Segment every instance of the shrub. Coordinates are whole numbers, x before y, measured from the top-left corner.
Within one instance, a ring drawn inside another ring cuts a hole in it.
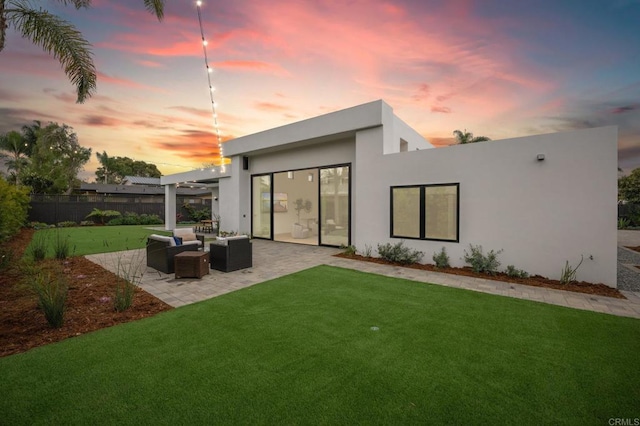
[[[162,219],[157,215],[153,214],[143,214],[141,215],[140,216],[140,225],[157,225],[162,224],[164,223]]]
[[[378,244],[377,249],[380,257],[390,262],[402,264],[411,264],[416,263],[423,258],[423,252],[412,249],[404,245],[403,240],[395,244],[387,243],[383,245]]]
[[[55,258],[61,260],[66,259],[69,255],[70,249],[69,244],[69,240],[68,236],[62,237],[60,232],[56,232],[56,235],[54,243],[54,254]]]
[[[583,262],[585,256],[581,256],[581,259],[577,266],[573,269],[567,260],[565,266],[562,271],[561,274],[560,282],[565,285],[570,283],[576,281],[576,274],[578,269]]]
[[[362,252],[362,255],[365,257],[371,257],[372,255],[372,246],[367,244]]]
[[[432,258],[437,268],[446,268],[450,267],[450,261],[449,257],[446,252],[446,248],[442,247],[441,251],[436,253],[434,253]]]
[[[0,242],[6,241],[12,236],[17,234],[26,221],[29,203],[28,187],[19,188],[8,183],[4,178],[0,177]]]
[[[114,217],[121,216],[120,212],[112,210],[102,210],[95,208],[84,218],[91,218],[96,221],[98,221],[102,224],[105,224],[105,219],[110,217]]]
[[[28,252],[34,261],[39,261],[43,260],[46,256],[48,247],[48,234],[44,231],[40,231],[35,233],[28,249]]]
[[[119,312],[129,309],[132,304],[135,291],[135,285],[129,281],[121,279],[116,282],[115,288],[114,305],[114,309]]]
[[[505,269],[505,273],[510,277],[515,278],[528,278],[529,274],[525,271],[520,269],[516,269],[514,265],[508,265],[506,271]]]
[[[72,221],[62,221],[64,222],[60,222],[55,225],[59,228],[68,227],[73,227],[77,226],[76,222]]]
[[[117,270],[116,275],[120,278],[116,281],[115,292],[113,300],[114,304],[114,309],[119,312],[125,311],[132,305],[136,287],[142,279],[145,270],[144,261],[146,254],[134,255],[129,262],[124,262],[122,257],[118,256],[117,261]]]
[[[209,219],[213,216],[210,208],[196,209],[187,202],[185,202],[182,206],[187,212],[192,220],[196,222],[200,222],[202,220]]]
[[[471,254],[464,250],[464,261],[471,265],[473,271],[477,273],[485,273],[493,275],[497,272],[500,263],[497,259],[497,257],[503,250],[496,251],[492,250],[486,255],[483,254],[483,249],[481,245],[476,246],[470,245]]]
[[[92,221],[80,221],[79,225],[82,226],[93,226],[94,224],[94,222]]]
[[[0,246],[0,271],[2,271],[8,267],[12,262],[14,255],[12,251],[6,247],[2,246]]]
[[[48,323],[55,328],[60,328],[63,323],[68,291],[68,285],[61,274],[54,274],[40,270],[28,277],[30,286],[37,296],[40,309],[42,310]]]
[[[625,218],[618,218],[617,228],[623,230],[623,229],[627,229],[630,225],[631,221],[629,219]]]
[[[30,222],[27,226],[36,230],[44,229],[48,229],[50,227],[48,224],[41,222],[33,221],[35,222]]]
[[[355,246],[353,245],[346,246],[342,244],[340,248],[344,250],[343,253],[344,254],[348,256],[353,256],[355,255],[357,251]]]
[[[148,225],[163,224],[164,222],[160,219],[158,215],[153,215],[143,214],[139,215],[134,212],[127,212],[121,217],[115,218],[110,220],[107,224],[111,226],[124,225]]]

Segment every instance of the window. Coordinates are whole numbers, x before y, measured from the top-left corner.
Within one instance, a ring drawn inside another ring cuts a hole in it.
[[[448,241],[459,242],[459,184],[454,184],[420,185],[396,187],[391,187],[391,237]]]

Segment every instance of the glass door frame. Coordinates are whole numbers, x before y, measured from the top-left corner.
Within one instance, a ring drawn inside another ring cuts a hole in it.
[[[263,173],[253,174],[250,176],[251,186],[250,192],[251,200],[251,230],[252,238],[268,240],[274,241],[274,212],[273,208],[274,196],[274,174],[307,170],[317,170],[317,194],[318,236],[317,246],[338,247],[340,245],[322,244],[321,232],[323,227],[320,219],[322,214],[321,209],[321,170],[344,167],[348,167],[348,200],[347,204],[348,208],[347,231],[347,245],[351,245],[352,221],[352,163],[341,163],[330,165],[292,169]],[[270,237],[253,236],[254,228],[254,209],[261,207],[254,205],[254,177],[269,176],[270,180],[270,198],[272,207],[270,213]]]

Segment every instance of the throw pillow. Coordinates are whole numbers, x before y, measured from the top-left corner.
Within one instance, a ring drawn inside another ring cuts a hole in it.
[[[184,235],[183,233],[182,240],[185,241],[196,241],[197,239],[196,235],[193,233],[185,233]]]
[[[178,246],[182,245],[182,239],[179,237],[173,237],[174,241],[175,241],[175,245]]]

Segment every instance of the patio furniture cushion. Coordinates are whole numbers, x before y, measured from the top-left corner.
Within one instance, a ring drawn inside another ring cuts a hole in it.
[[[248,235],[237,235],[239,236],[220,237],[216,236],[216,244],[225,245],[227,245],[229,240],[248,239]]]
[[[151,234],[148,238],[152,240],[164,242],[169,243],[170,246],[176,246],[176,243],[173,237],[160,235],[155,234]]]
[[[175,238],[179,238],[183,245],[187,245],[192,244],[199,246],[204,246],[204,235],[198,235],[194,233],[191,228],[177,228],[172,231]]]

